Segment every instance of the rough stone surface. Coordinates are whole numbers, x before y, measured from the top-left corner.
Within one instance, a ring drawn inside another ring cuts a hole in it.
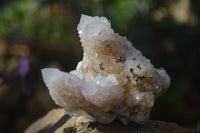
[[[133,47],[130,41],[114,32],[109,21],[104,17],[93,17],[82,15],[79,24],[77,28],[84,52],[83,55],[83,60],[78,63],[76,70],[66,73],[54,68],[47,68],[42,70],[42,75],[47,87],[48,87],[52,98],[57,104],[64,108],[67,114],[75,116],[83,116],[92,121],[96,121],[106,124],[110,123],[117,118],[121,120],[125,125],[132,121],[139,123],[144,123],[147,121],[155,100],[159,96],[165,92],[169,86],[170,82],[170,78],[164,69],[157,69],[151,64],[149,60],[142,55],[140,51]]]
[[[125,126],[119,121],[115,121],[112,123],[108,125],[102,124],[95,122],[91,122],[87,120],[83,117],[70,117],[66,115],[64,110],[62,109],[54,109],[51,111],[46,115],[35,122],[26,129],[25,133],[199,133],[200,131],[185,128],[178,125],[174,123],[169,122],[157,121],[150,120],[144,125],[137,124],[132,122]]]

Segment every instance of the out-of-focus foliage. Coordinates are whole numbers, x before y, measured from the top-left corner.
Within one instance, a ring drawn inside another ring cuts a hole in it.
[[[0,132],[20,132],[31,123],[55,106],[48,93],[47,89],[41,79],[40,69],[46,67],[56,67],[66,71],[74,70],[77,63],[82,57],[82,52],[76,28],[81,14],[104,16],[111,20],[112,26],[115,31],[127,37],[133,44],[138,49],[157,67],[161,66],[165,68],[171,77],[171,85],[168,91],[162,97],[158,98],[152,111],[151,119],[155,119],[169,121],[173,121],[183,126],[195,128],[196,124],[199,129],[200,117],[200,89],[199,85],[200,81],[199,75],[200,57],[200,0],[16,0],[2,0],[0,3],[0,94]],[[30,64],[30,72],[27,77],[20,78],[14,76],[18,71],[23,68],[18,61],[19,57],[27,60]],[[23,93],[22,89],[26,85],[28,89],[33,88],[32,92],[28,97]],[[32,73],[34,73],[34,79],[30,78]]]
[[[72,19],[68,18],[67,19],[67,14],[63,11],[61,11],[65,9],[63,7],[58,5],[46,6],[41,6],[39,2],[40,1],[31,0],[27,0],[25,1],[21,0],[19,1],[13,2],[9,5],[5,6],[2,10],[0,14],[0,36],[3,37],[12,36],[12,35],[31,40],[33,40],[33,39],[45,44],[58,44],[63,45],[72,43],[71,40],[71,36],[70,32],[66,30],[72,22]]]
[[[133,19],[140,14],[145,15],[149,15],[150,8],[152,4],[152,0],[127,0],[123,1],[121,0],[117,0],[113,2],[113,4],[106,7],[105,12],[112,20],[112,24],[113,23],[118,26],[116,27],[118,28],[122,31],[127,31],[128,29],[128,22],[132,19]]]

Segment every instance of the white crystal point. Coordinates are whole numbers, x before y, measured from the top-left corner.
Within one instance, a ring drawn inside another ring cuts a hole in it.
[[[108,77],[104,77],[99,75],[92,80],[86,81],[82,87],[82,93],[85,99],[90,102],[96,106],[101,108],[104,110],[110,110],[111,107],[117,104],[121,104],[123,102],[124,98],[124,89],[119,86],[114,75],[109,75]]]
[[[59,75],[60,74],[60,70],[59,70],[56,68],[45,68],[41,70],[42,72],[42,76],[45,83],[47,87],[50,87],[52,84],[56,79]]]
[[[89,37],[90,36],[98,35],[99,32],[105,30],[109,29],[107,28],[111,29],[111,26],[107,19],[104,17],[92,17],[85,15],[81,15],[80,23],[79,24],[77,28],[79,35],[84,35]],[[112,30],[111,32],[113,32]]]
[[[74,70],[69,73],[61,72],[60,70],[51,68],[42,69],[42,75],[45,83],[49,90],[51,96],[55,103],[59,105],[65,109],[67,114],[72,115],[80,115],[92,120],[96,120],[102,123],[107,124],[118,118],[125,124],[131,121],[139,123],[143,123],[147,121],[155,100],[157,97],[162,95],[168,88],[170,84],[170,78],[164,69],[157,69],[151,64],[150,60],[143,56],[141,52],[134,47],[131,42],[127,40],[127,38],[121,36],[112,29],[109,21],[104,17],[93,17],[85,15],[82,15],[77,28],[84,52],[83,55],[83,60],[79,62],[75,70]]]

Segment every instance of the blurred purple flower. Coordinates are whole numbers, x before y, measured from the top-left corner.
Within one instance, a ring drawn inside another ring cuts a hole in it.
[[[27,95],[28,95],[32,92],[33,88],[34,76],[33,70],[31,68],[31,64],[29,59],[25,57],[19,56],[18,59],[18,65],[19,65],[18,69],[16,73],[9,77],[8,77],[2,73],[0,73],[0,77],[2,80],[2,82],[0,84],[1,85],[5,83],[16,79],[17,78],[21,78],[22,80],[23,92]]]
[[[18,75],[23,78],[29,73],[30,69],[30,61],[25,57],[19,56],[21,57],[18,57],[19,68],[18,71],[17,75]]]
[[[28,58],[20,56],[19,58],[18,56],[18,60],[19,66],[17,75],[22,78],[22,82],[23,88],[24,93],[28,95],[32,92],[33,88],[34,74],[31,68],[30,61]]]

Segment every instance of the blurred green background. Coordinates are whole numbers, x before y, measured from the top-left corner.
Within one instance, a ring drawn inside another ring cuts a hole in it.
[[[156,120],[172,121],[189,128],[196,128],[200,129],[200,70],[197,69],[200,67],[200,0],[102,0],[22,0],[1,0],[0,5],[0,132],[12,133],[23,132],[27,126],[42,116],[51,109],[57,107],[51,99],[47,89],[42,81],[40,69],[47,67],[56,67],[64,71],[69,71],[75,69],[77,62],[82,59],[82,50],[76,28],[80,18],[81,14],[104,16],[111,20],[113,29],[121,35],[126,36],[133,44],[138,49],[157,67],[162,67],[166,69],[171,78],[171,86],[163,96],[158,98],[152,111],[150,118]]]

